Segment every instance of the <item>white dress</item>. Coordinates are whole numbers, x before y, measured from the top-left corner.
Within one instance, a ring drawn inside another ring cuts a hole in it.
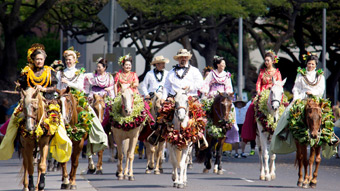
[[[80,73],[77,75],[75,75],[78,70],[75,66],[73,67],[64,69],[64,71],[58,71],[57,74],[57,81],[58,79],[57,89],[62,90],[60,89],[65,89],[67,86],[77,89],[81,91],[84,91],[84,74]],[[66,83],[61,82],[61,78],[65,78],[69,81]]]

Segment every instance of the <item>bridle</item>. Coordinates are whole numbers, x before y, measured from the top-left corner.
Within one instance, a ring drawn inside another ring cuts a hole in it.
[[[178,112],[180,109],[184,109],[186,114],[188,113],[188,111],[189,105],[187,100],[186,102],[186,106],[178,106],[177,102],[175,102],[175,115],[178,119],[179,118],[178,113]]]
[[[217,115],[218,119],[223,122],[222,124],[223,126],[223,123],[227,123],[227,121],[223,115],[223,110],[221,106],[220,108],[220,112],[217,111],[216,107],[214,107],[214,110]],[[228,99],[230,98],[222,96],[221,95],[222,99],[224,99],[222,98]],[[229,104],[228,107],[231,108],[231,104]],[[229,113],[227,117],[226,115],[227,119],[229,117]],[[220,104],[223,105],[225,104]]]

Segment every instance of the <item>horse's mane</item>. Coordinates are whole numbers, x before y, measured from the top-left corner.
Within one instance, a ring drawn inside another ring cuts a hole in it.
[[[73,108],[72,106],[72,114],[70,122],[70,125],[74,125],[78,123],[78,113],[77,109],[78,105],[78,102],[73,94],[69,92],[68,94],[70,94],[70,100],[72,104]]]
[[[38,93],[37,95],[38,103],[37,118],[39,121],[42,117],[46,117],[44,116],[45,112],[45,100],[43,96],[41,95],[43,94]]]

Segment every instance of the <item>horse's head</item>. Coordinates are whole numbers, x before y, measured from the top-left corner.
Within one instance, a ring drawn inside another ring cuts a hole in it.
[[[152,96],[152,108],[151,106],[150,111],[154,118],[156,118],[157,115],[159,110],[160,110],[162,106],[161,107],[162,91],[157,91],[154,94],[153,98]]]
[[[59,97],[58,103],[61,107],[62,114],[64,121],[65,124],[77,124],[78,120],[77,113],[77,102],[76,100],[70,91],[70,88],[68,87],[66,88],[61,90],[57,90]]]
[[[106,93],[103,97],[97,94],[94,94],[93,98],[94,98],[92,106],[97,115],[101,122],[102,122],[105,108],[105,100],[104,102],[106,95]]]
[[[133,93],[132,89],[131,89],[129,84],[123,84],[122,87],[121,91],[122,107],[123,116],[130,116],[133,110]]]
[[[40,91],[36,89],[32,88],[28,88],[26,91],[24,90],[21,91],[21,95],[23,99],[23,112],[26,118],[26,131],[30,131],[34,130],[37,123],[43,115],[44,110],[43,99],[41,95],[39,93]]]
[[[283,81],[276,81],[275,78],[272,78],[273,82],[273,85],[271,89],[270,88],[270,93],[268,101],[270,101],[270,103],[268,103],[271,107],[271,109],[275,112],[279,109],[283,95],[284,91],[283,89],[283,85],[284,85],[286,81],[286,77]]]
[[[317,138],[318,134],[318,133],[320,130],[322,115],[320,103],[317,102],[313,99],[308,97],[305,109],[305,115],[306,123],[309,129],[310,135],[310,137],[314,139]]]
[[[219,112],[217,114],[222,116],[218,116],[218,121],[223,119],[224,120],[226,121],[229,120],[229,114],[231,110],[232,106],[232,102],[234,97],[234,94],[232,93],[225,93],[218,92],[217,96],[215,97],[213,105],[214,111],[213,113]]]
[[[187,96],[188,91],[186,90],[180,89],[179,91],[175,92],[176,94],[174,98],[175,104],[175,115],[179,120],[179,121],[183,122],[186,116],[188,116],[189,107],[188,100],[188,94]]]

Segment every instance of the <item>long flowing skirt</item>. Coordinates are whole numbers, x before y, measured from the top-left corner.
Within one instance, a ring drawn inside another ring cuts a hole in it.
[[[253,102],[249,105],[248,111],[247,109],[245,120],[242,129],[241,134],[241,138],[242,138],[244,142],[249,142],[247,141],[255,140],[256,136],[256,129],[257,127],[254,115],[255,115],[254,105]]]

